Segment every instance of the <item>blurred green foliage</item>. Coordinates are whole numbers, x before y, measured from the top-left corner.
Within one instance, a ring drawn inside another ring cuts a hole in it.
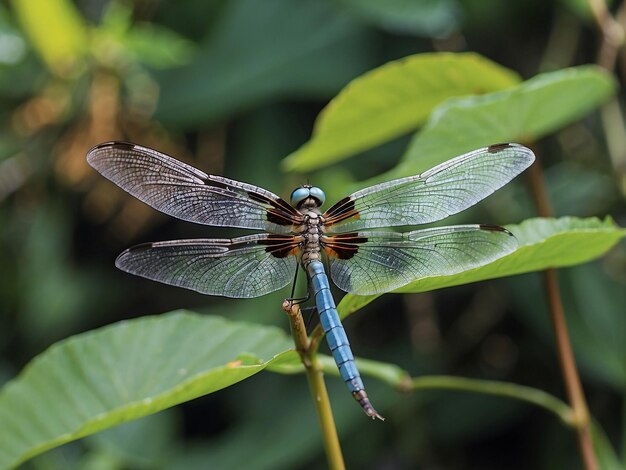
[[[494,0],[394,1],[346,0],[242,0],[201,2],[14,0],[0,5],[0,380],[13,379],[32,358],[63,338],[121,320],[140,318],[64,342],[41,356],[39,366],[58,350],[76,355],[66,369],[50,363],[49,372],[74,373],[107,386],[115,385],[105,368],[89,368],[107,358],[109,343],[92,340],[120,328],[138,329],[154,319],[141,317],[183,308],[228,317],[224,329],[254,321],[248,341],[223,343],[241,362],[231,364],[233,375],[262,368],[255,361],[289,349],[289,338],[269,325],[287,326],[280,307],[284,292],[253,300],[212,299],[116,272],[112,261],[123,248],[141,241],[231,235],[227,232],[169,220],[122,193],[87,167],[84,157],[90,147],[105,140],[129,140],[160,149],[207,171],[258,184],[284,196],[307,179],[325,188],[332,199],[376,180],[414,173],[464,151],[505,139],[533,145],[544,168],[551,200],[557,216],[613,216],[619,226],[626,226],[625,154],[613,151],[623,134],[621,81],[593,65],[601,39],[584,0],[498,2]],[[419,294],[382,297],[346,321],[356,354],[397,365],[412,376],[442,374],[520,383],[565,399],[540,277],[535,273]],[[262,373],[217,393],[94,435],[46,453],[25,464],[25,468],[321,468],[326,461],[304,377]],[[573,433],[550,414],[515,400],[457,392],[423,391],[403,395],[391,389],[392,379],[374,366],[367,384],[370,397],[389,419],[383,424],[366,420],[338,379],[327,379],[347,464],[352,468],[581,468]],[[623,242],[597,262],[561,270],[559,274],[571,334],[592,414],[605,438],[597,448],[605,469],[624,461],[626,369],[624,311],[626,255]],[[161,389],[167,407],[208,391],[181,394],[178,381],[158,383],[160,363],[143,364],[168,349],[190,357],[211,347],[209,337],[191,335],[199,326],[182,323],[148,337],[138,332],[119,345],[127,359],[107,364],[124,379],[137,381],[136,396],[142,399]],[[78,389],[55,389],[32,364],[19,379],[32,375],[35,385],[21,391],[13,410],[35,390],[38,406],[22,417],[29,439],[73,432],[57,426],[66,416],[58,404],[73,395],[76,413],[116,396],[113,392],[94,397]],[[522,179],[454,221],[519,223],[535,214]],[[410,67],[428,56],[392,62],[420,52],[471,52],[448,56],[461,81],[480,88],[451,90],[454,79],[415,67],[413,81],[367,82],[374,68]],[[578,225],[570,254],[584,258],[586,238],[592,250],[594,229],[617,241],[619,230],[607,221],[589,229]],[[91,430],[127,420],[105,413]],[[185,315],[155,317],[155,329],[174,319],[190,321]],[[149,414],[152,402],[145,402],[126,417]],[[567,256],[570,238],[553,240]],[[263,330],[281,338],[255,343]],[[617,91],[617,98],[600,113],[596,110]],[[408,104],[395,118],[392,109]],[[195,365],[212,368],[209,359]],[[282,167],[307,173],[280,172]]]

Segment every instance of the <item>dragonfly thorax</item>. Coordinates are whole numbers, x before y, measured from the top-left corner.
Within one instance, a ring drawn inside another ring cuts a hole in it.
[[[302,249],[302,254],[301,263],[306,268],[311,261],[317,260],[321,260],[321,255],[320,234],[321,236],[320,225],[322,222],[321,215],[316,207],[303,211],[304,219],[304,229],[301,235],[304,239],[304,243]]]

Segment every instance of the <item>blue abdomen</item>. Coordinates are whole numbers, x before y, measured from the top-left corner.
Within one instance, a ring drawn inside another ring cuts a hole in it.
[[[364,388],[358,371],[354,362],[354,358],[344,329],[339,318],[333,298],[331,294],[329,282],[322,263],[318,261],[311,261],[307,267],[313,290],[321,324],[326,336],[329,347],[342,377],[352,393],[361,391]]]
[[[372,418],[385,419],[374,408],[370,402],[361,379],[344,329],[340,321],[330,289],[329,281],[321,261],[311,261],[306,267],[313,291],[322,327],[326,335],[327,342],[342,377],[354,397],[366,414]]]

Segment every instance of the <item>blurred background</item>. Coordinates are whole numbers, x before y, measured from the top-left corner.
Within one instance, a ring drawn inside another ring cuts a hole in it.
[[[110,140],[127,140],[161,150],[205,171],[260,185],[286,198],[297,185],[308,181],[342,197],[348,184],[394,167],[410,139],[401,138],[327,169],[307,175],[281,173],[280,161],[308,140],[317,114],[350,80],[388,61],[424,51],[474,51],[529,78],[538,73],[596,61],[601,36],[584,0],[391,0],[271,0],[193,1],[17,0],[0,3],[0,383],[14,377],[29,360],[59,339],[117,321],[182,308],[288,328],[280,304],[286,292],[246,301],[210,297],[132,277],[115,269],[113,260],[124,248],[140,242],[183,238],[232,236],[241,232],[203,227],[167,218],[123,192],[86,165],[85,154],[93,145]],[[385,296],[347,320],[346,328],[356,355],[396,363],[413,374],[448,374],[511,381],[539,388],[565,398],[554,346],[538,273],[413,296]],[[215,394],[52,451],[27,464],[25,468],[325,468],[325,459],[304,376],[285,377],[265,372]],[[542,410],[504,399],[448,392],[401,395],[366,377],[370,398],[388,419],[384,424],[368,421],[336,378],[327,380],[349,468],[500,469],[580,468],[575,435]],[[618,451],[622,447],[626,382],[626,251],[623,243],[602,260],[559,272],[568,321],[590,407]],[[611,216],[626,226],[624,162],[616,160],[605,143],[606,122],[597,113],[536,144],[542,157],[556,215]],[[515,212],[488,201],[471,212],[471,222],[517,223],[534,214],[520,181],[511,190],[521,205]]]

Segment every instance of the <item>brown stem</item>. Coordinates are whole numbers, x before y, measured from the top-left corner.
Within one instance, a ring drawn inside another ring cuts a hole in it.
[[[527,174],[531,189],[531,193],[539,216],[544,217],[553,217],[553,211],[545,183],[543,170],[540,159],[537,159],[530,167]]]
[[[625,38],[624,29],[620,23],[611,14],[607,8],[605,0],[587,0],[596,22],[602,33],[603,38],[598,56],[598,65],[608,70],[613,70],[615,65],[619,49],[624,43]],[[623,11],[623,4],[619,9]],[[618,17],[622,15],[618,14]]]
[[[558,357],[569,401],[573,410],[573,420],[576,431],[579,448],[586,470],[598,470],[596,455],[592,445],[590,430],[590,416],[577,369],[568,333],[563,306],[558,284],[556,270],[549,269],[544,272],[544,281],[548,298],[549,310],[554,331]],[[531,167],[528,172],[531,189],[539,215],[543,217],[551,217],[553,214],[546,188],[542,168],[539,159]]]
[[[606,6],[605,0],[587,0],[602,35],[602,42],[598,56],[597,64],[612,73],[616,67],[618,58],[621,59],[621,65],[622,73],[626,72],[626,52],[624,45],[626,38],[626,1],[622,2],[613,18]],[[624,118],[619,100],[615,97],[602,108],[601,117],[607,144],[607,149],[617,175],[618,183],[623,194],[626,194],[626,155],[623,144],[626,140],[626,133],[624,129]]]

